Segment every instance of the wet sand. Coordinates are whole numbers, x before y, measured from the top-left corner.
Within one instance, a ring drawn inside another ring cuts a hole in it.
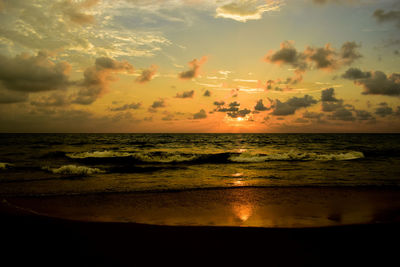
[[[164,193],[116,194],[61,197],[21,198],[9,198],[1,204],[0,210],[2,249],[3,260],[9,260],[12,266],[39,264],[43,266],[149,266],[156,264],[175,264],[189,266],[202,264],[213,265],[221,264],[278,266],[353,266],[367,265],[388,266],[398,261],[398,250],[400,211],[400,190],[389,189],[351,188],[263,188],[244,188],[224,190],[200,190]]]

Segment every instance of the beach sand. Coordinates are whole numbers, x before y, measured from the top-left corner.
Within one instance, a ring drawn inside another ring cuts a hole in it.
[[[21,198],[7,198],[2,201],[0,210],[2,253],[2,262],[8,262],[6,266],[19,266],[40,264],[38,266],[147,266],[172,264],[189,266],[196,265],[208,265],[279,266],[360,266],[364,265],[391,266],[399,261],[398,250],[400,211],[400,197],[399,190],[383,188],[237,188],[231,189],[197,190],[157,193],[112,194],[77,196]]]

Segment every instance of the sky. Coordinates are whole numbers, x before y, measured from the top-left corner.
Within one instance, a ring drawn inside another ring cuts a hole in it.
[[[400,1],[394,0],[153,0],[0,0],[0,132],[160,132],[205,133],[354,132],[400,132]]]

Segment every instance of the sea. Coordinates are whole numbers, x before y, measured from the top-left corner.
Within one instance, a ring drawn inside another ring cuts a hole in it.
[[[400,187],[400,134],[0,134],[0,197],[85,195],[90,194],[144,192],[158,192],[218,188],[248,187]]]

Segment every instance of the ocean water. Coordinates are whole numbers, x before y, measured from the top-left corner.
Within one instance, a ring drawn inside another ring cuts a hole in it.
[[[0,134],[0,196],[52,196],[134,192],[152,192],[207,188],[258,187],[398,187],[400,183],[400,134],[395,134]]]

